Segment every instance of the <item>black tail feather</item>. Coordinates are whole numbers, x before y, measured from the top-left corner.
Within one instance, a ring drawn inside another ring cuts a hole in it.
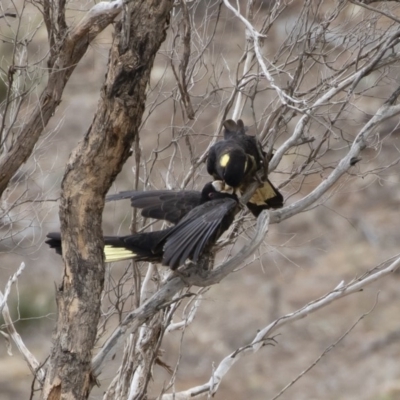
[[[157,262],[161,261],[163,252],[162,247],[162,243],[158,245],[163,236],[166,234],[167,230],[162,231],[151,232],[125,236],[104,236],[104,244],[105,262],[119,261],[129,259],[134,259],[138,261],[153,261]],[[53,232],[48,234],[45,243],[55,250],[57,254],[62,255],[61,234],[58,232]]]
[[[58,232],[52,232],[47,235],[48,240],[47,240],[44,242],[50,246],[50,248],[51,248],[55,249],[56,253],[60,255],[62,255],[61,238],[61,234]]]

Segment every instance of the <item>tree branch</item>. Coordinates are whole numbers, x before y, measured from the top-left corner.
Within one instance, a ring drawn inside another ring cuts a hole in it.
[[[6,304],[11,290],[11,286],[15,283],[25,268],[25,264],[26,263],[22,262],[16,273],[9,279],[5,287],[4,295],[2,295],[2,300],[0,300],[0,314],[3,310],[3,308]]]
[[[33,375],[36,376],[39,382],[43,383],[45,375],[44,370],[40,366],[40,364],[32,353],[28,349],[25,345],[21,337],[16,330],[10,315],[9,310],[7,304],[7,298],[10,292],[11,285],[16,281],[24,269],[25,267],[25,263],[21,263],[21,264],[17,271],[9,280],[6,286],[4,295],[0,290],[0,311],[2,314],[8,331],[19,351],[24,358],[30,369]]]
[[[89,45],[94,38],[112,22],[119,13],[122,7],[122,0],[116,0],[111,2],[101,2],[97,4],[90,10],[76,27],[72,28],[70,32],[65,38],[63,42],[58,44],[60,47],[49,74],[48,82],[31,114],[27,119],[21,131],[8,152],[0,157],[0,197],[6,188],[10,180],[15,174],[20,167],[28,158],[31,154],[35,145],[50,119],[54,114],[57,108],[60,103],[64,88],[76,66],[85,53]]]
[[[367,141],[379,124],[395,116],[400,114],[400,105],[392,106],[394,99],[398,97],[399,93],[398,88],[391,97],[376,113],[361,130],[353,142],[349,151],[345,157],[339,162],[337,166],[323,182],[319,185],[309,194],[300,200],[290,205],[279,210],[271,211],[271,223],[277,223],[293,216],[304,210],[320,198],[353,166],[354,162],[367,145]]]
[[[369,274],[347,285],[342,282],[335,289],[324,296],[309,303],[296,311],[279,318],[267,326],[258,333],[250,344],[235,351],[221,361],[208,382],[202,385],[181,392],[161,395],[161,400],[186,400],[207,394],[215,394],[223,378],[235,363],[246,354],[251,353],[255,353],[261,349],[265,344],[266,339],[275,331],[282,326],[306,317],[310,314],[318,310],[327,306],[333,302],[348,295],[359,292],[366,286],[394,272],[400,265],[400,257],[399,257],[384,269],[375,272],[373,268]]]

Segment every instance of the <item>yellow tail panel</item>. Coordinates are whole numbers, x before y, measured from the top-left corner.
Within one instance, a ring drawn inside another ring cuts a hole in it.
[[[125,260],[130,259],[136,256],[136,254],[129,250],[125,248],[114,247],[112,246],[106,245],[104,248],[105,258],[105,262],[113,262]]]

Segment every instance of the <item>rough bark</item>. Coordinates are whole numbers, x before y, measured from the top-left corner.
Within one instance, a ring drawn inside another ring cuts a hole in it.
[[[43,394],[44,399],[82,399],[87,398],[94,383],[91,373],[92,350],[95,342],[100,311],[100,298],[104,280],[103,248],[101,222],[105,195],[115,177],[128,157],[132,143],[138,131],[145,105],[146,89],[155,56],[166,35],[170,11],[173,4],[172,0],[156,1],[143,0],[130,3],[121,22],[117,23],[115,35],[110,53],[109,65],[98,108],[92,124],[84,138],[72,154],[68,163],[62,185],[60,212],[63,252],[65,267],[63,281],[57,293],[59,312],[54,344],[49,362]]]

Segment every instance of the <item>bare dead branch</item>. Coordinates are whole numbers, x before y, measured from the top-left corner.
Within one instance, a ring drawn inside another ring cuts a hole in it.
[[[187,72],[189,62],[190,58],[191,48],[191,28],[189,15],[186,0],[181,0],[181,3],[183,15],[182,21],[183,27],[183,50],[182,57],[180,61],[179,69],[180,73],[179,78],[176,73],[174,68],[172,68],[175,74],[177,80],[178,86],[186,112],[188,118],[193,120],[195,116],[188,91]]]
[[[3,309],[3,308],[6,304],[11,290],[11,286],[16,282],[18,278],[22,273],[25,268],[25,263],[22,262],[16,273],[9,279],[5,287],[4,294],[1,296],[3,297],[1,301],[0,302],[0,313],[2,313]]]
[[[348,336],[359,323],[363,319],[367,316],[372,313],[376,306],[378,301],[378,295],[376,301],[370,310],[363,314],[353,323],[351,327],[338,338],[334,343],[327,347],[315,361],[307,368],[303,371],[293,380],[280,391],[272,400],[276,400],[277,399],[300,379],[306,374],[315,366],[319,363],[320,360],[337,346],[342,340]]]
[[[247,353],[254,353],[258,351],[263,347],[265,338],[269,337],[275,331],[282,326],[306,317],[312,313],[320,309],[325,307],[338,299],[351,294],[357,293],[366,286],[394,272],[400,265],[400,257],[399,257],[384,269],[377,271],[371,270],[371,274],[346,285],[342,282],[335,289],[319,299],[311,302],[295,312],[286,315],[276,320],[261,330],[255,337],[250,345],[244,347],[243,351],[235,351],[222,360],[207,383],[182,392],[162,395],[161,400],[185,400],[203,395],[209,393],[216,393],[217,390],[223,378],[233,365]],[[360,320],[370,313],[372,310],[360,317],[356,322],[339,340],[339,341],[349,333]]]
[[[7,298],[9,294],[11,286],[18,278],[23,271],[25,267],[25,263],[21,263],[21,264],[17,271],[9,280],[6,286],[6,289],[4,295],[0,290],[0,310],[3,316],[6,326],[8,332],[18,349],[18,350],[24,358],[33,375],[36,376],[39,382],[43,383],[45,375],[45,373],[40,364],[33,355],[28,349],[25,345],[22,339],[18,333],[15,328],[11,317],[9,311],[7,304]]]
[[[385,103],[362,129],[357,136],[352,145],[348,153],[338,164],[326,180],[322,183],[308,195],[302,199],[280,210],[272,211],[271,214],[271,223],[276,223],[292,216],[305,209],[309,206],[318,198],[319,198],[336,183],[339,179],[353,164],[353,160],[357,158],[366,147],[368,138],[372,135],[377,126],[386,120],[400,113],[400,105],[392,106],[394,100],[392,100],[398,96],[398,88],[394,93],[389,101]]]
[[[37,141],[60,102],[64,88],[76,66],[86,51],[92,40],[113,21],[120,11],[122,6],[122,0],[116,0],[112,2],[101,2],[97,4],[90,10],[76,27],[72,28],[70,32],[59,45],[59,50],[57,56],[49,73],[48,82],[40,97],[38,102],[10,150],[5,154],[0,157],[0,197],[10,181],[19,168],[27,159],[30,155]]]

